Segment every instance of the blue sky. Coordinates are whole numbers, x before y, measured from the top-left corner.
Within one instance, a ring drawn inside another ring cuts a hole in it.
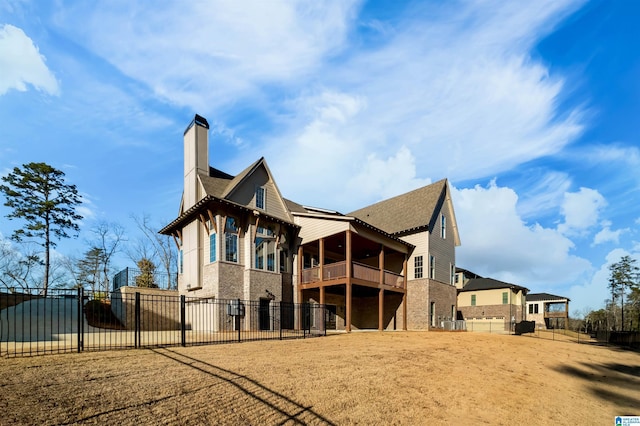
[[[446,177],[451,181],[462,245],[457,252],[458,266],[537,291],[570,296],[572,310],[601,307],[607,294],[608,265],[627,253],[639,259],[640,119],[640,3],[631,1],[563,1],[374,2],[346,1],[310,2],[253,1],[161,2],[114,1],[106,2],[8,0],[0,4],[0,175],[23,163],[44,161],[64,171],[84,196],[82,231],[78,240],[60,242],[59,253],[80,256],[91,228],[100,221],[118,222],[136,234],[130,215],[147,213],[160,227],[176,217],[182,189],[182,132],[196,112],[210,120],[211,165],[233,174],[264,155],[283,195],[297,202],[346,212]],[[1,207],[0,234],[9,236],[17,223],[5,219],[6,208]]]

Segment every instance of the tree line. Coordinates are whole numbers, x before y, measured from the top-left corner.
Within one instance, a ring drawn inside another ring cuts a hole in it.
[[[609,331],[640,331],[640,270],[635,259],[626,254],[618,261],[609,266],[610,275],[608,282],[608,287],[611,297],[605,300],[605,308],[588,312],[585,318],[585,323],[588,328],[594,331],[604,330]]]
[[[65,256],[53,251],[59,240],[78,237],[80,228],[79,224],[83,217],[77,212],[82,200],[75,185],[66,182],[64,173],[45,163],[32,163],[15,168],[1,179],[0,192],[5,198],[4,205],[9,208],[8,219],[20,221],[20,226],[15,229],[9,240],[0,240],[0,286],[13,290],[28,290],[39,289],[45,297],[51,287],[82,288],[107,294],[111,289],[111,280],[114,257],[119,253],[124,253],[140,270],[135,284],[145,287],[157,287],[156,272],[158,268],[169,279],[176,274],[177,254],[169,238],[158,234],[147,215],[132,216],[141,236],[133,240],[128,239],[124,227],[116,223],[104,221],[97,223],[90,231],[90,237],[86,242],[87,248],[81,257]]]

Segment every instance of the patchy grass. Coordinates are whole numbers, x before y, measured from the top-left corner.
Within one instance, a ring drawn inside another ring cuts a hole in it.
[[[614,348],[518,336],[464,333],[394,332],[345,334],[305,340],[249,342],[238,344],[74,354],[0,360],[0,408],[3,424],[103,423],[108,424],[415,424],[613,424],[614,415],[640,415],[640,354]]]

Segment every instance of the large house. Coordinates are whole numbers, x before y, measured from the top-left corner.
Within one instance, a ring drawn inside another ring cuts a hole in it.
[[[235,176],[209,166],[208,122],[197,114],[184,133],[184,189],[178,217],[159,232],[175,237],[180,252],[178,287],[179,293],[200,298],[257,300],[266,307],[271,301],[322,304],[328,309],[327,327],[349,331],[353,329],[427,329],[440,327],[443,321],[455,319],[456,308],[455,267],[455,247],[461,245],[448,183],[444,180],[346,214],[326,209],[307,207],[283,198],[263,157]]]
[[[532,293],[527,296],[526,303],[526,317],[528,321],[535,321],[537,327],[548,329],[557,328],[567,328],[569,316],[569,303],[570,299],[565,297],[546,293]]]
[[[467,330],[476,331],[498,330],[509,331],[513,324],[525,320],[525,306],[528,300],[528,288],[490,278],[481,277],[466,270],[458,268],[456,281],[458,289],[457,305],[458,309],[458,319],[466,321]]]

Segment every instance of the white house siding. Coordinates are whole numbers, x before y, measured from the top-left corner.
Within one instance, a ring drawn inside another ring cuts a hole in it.
[[[392,249],[398,251],[403,252],[406,250],[406,246],[399,242],[387,239],[383,237],[378,233],[373,232],[365,228],[362,228],[351,223],[349,229],[353,232],[371,241],[373,241]]]
[[[184,291],[188,288],[198,288],[201,284],[202,249],[200,227],[199,221],[195,220],[188,224],[183,229],[183,244],[182,248],[183,254],[183,271],[181,283],[185,286]]]
[[[452,216],[445,202],[437,215],[434,227],[429,236],[429,246],[430,254],[435,256],[435,279],[444,283],[451,283],[451,270],[452,264],[455,268],[455,244],[453,230],[451,226]],[[441,222],[440,215],[444,214],[446,218],[446,236],[443,240],[441,236]],[[426,261],[427,267],[429,266],[428,258]]]
[[[287,221],[291,220],[285,208],[284,202],[280,197],[276,187],[270,178],[264,166],[260,166],[239,185],[229,197],[232,201],[260,211],[262,209],[257,209],[255,197],[256,193],[256,188],[260,187],[264,187],[266,191],[265,207],[264,212],[275,217]]]
[[[427,231],[417,233],[400,237],[405,241],[415,246],[415,247],[408,261],[408,274],[407,278],[410,280],[415,279],[415,257],[419,256],[423,256],[423,274],[422,278],[427,278],[429,271],[428,265],[429,247],[429,239]]]
[[[333,235],[350,229],[349,222],[342,220],[336,220],[296,216],[295,219],[295,223],[302,227],[299,233],[299,237],[301,240],[301,244],[317,240],[322,237]]]

